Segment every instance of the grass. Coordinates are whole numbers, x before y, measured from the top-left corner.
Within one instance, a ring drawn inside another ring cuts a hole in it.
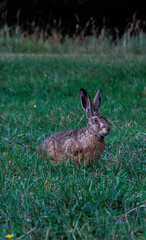
[[[0,239],[6,239],[6,234],[12,234],[11,239],[116,239],[144,239],[144,193],[145,179],[144,156],[144,129],[145,125],[144,112],[145,83],[146,75],[145,60],[143,56],[138,57],[114,58],[95,56],[77,57],[28,58],[0,59],[0,94],[1,98],[0,117],[0,197]],[[80,104],[79,93],[79,88],[85,88],[93,99],[98,86],[102,91],[102,102],[100,112],[110,120],[112,127],[111,133],[106,138],[106,149],[97,163],[92,167],[88,168],[82,164],[78,167],[64,162],[54,166],[49,159],[38,159],[37,154],[37,147],[47,136],[57,131],[64,129],[80,128],[86,126],[87,120]]]
[[[31,35],[26,32],[22,31],[20,26],[14,27],[10,27],[6,25],[0,29],[0,53],[43,53],[53,54],[51,53],[64,54],[68,53],[75,54],[79,54],[83,53],[88,54],[108,55],[113,56],[117,55],[124,56],[128,54],[135,55],[141,55],[146,54],[146,34],[139,29],[138,29],[135,35],[131,37],[131,32],[135,32],[134,23],[132,27],[127,29],[127,32],[123,35],[121,39],[117,36],[116,44],[111,41],[111,37],[104,28],[102,30],[98,37],[96,35],[84,37],[84,32],[78,36],[71,38],[68,36],[62,36],[59,31],[52,30],[52,34],[48,37],[47,31],[41,32],[37,27]]]

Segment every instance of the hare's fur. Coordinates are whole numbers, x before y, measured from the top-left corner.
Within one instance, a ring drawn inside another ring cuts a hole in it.
[[[41,156],[48,155],[53,162],[59,162],[63,159],[68,159],[72,162],[74,160],[78,166],[83,159],[88,165],[89,161],[93,163],[97,160],[99,156],[103,151],[105,147],[104,136],[110,132],[110,127],[105,117],[100,115],[98,112],[101,100],[101,93],[99,89],[95,97],[93,102],[93,106],[94,112],[92,110],[92,104],[89,96],[85,90],[81,88],[80,92],[81,102],[82,106],[86,113],[88,120],[88,124],[86,128],[80,129],[76,129],[65,131],[58,132],[48,137],[41,145],[39,149],[39,155]]]

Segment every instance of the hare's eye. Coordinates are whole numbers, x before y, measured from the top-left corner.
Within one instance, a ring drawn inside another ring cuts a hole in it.
[[[98,118],[94,118],[95,123],[99,123],[99,122]]]

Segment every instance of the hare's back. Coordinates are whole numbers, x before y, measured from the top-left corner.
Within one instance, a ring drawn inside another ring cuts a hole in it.
[[[76,149],[81,148],[81,144],[79,140],[80,136],[84,134],[84,130],[73,129],[73,130],[64,131],[58,132],[52,135],[45,139],[43,143],[40,146],[40,155],[43,155],[46,151],[48,156],[52,156],[54,158],[60,158],[60,156],[65,157],[70,154]],[[59,157],[58,155],[59,153]]]
[[[61,145],[65,145],[64,144],[71,141],[72,142],[77,141],[79,139],[79,135],[83,135],[84,133],[84,129],[74,129],[70,130],[57,132],[50,136],[44,141],[47,143],[51,143],[52,141]]]
[[[52,150],[55,146],[56,148],[56,145],[61,146],[63,146],[69,143],[71,143],[71,144],[75,142],[77,142],[77,141],[80,137],[80,136],[84,134],[84,129],[72,129],[74,130],[70,130],[57,132],[45,139],[43,143],[41,144],[40,148],[44,150],[47,148],[48,150],[48,148],[52,148]]]

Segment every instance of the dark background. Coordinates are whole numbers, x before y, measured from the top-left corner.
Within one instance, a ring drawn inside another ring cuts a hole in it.
[[[117,33],[121,36],[130,25],[133,21],[134,25],[139,19],[138,28],[145,31],[145,12],[144,1],[140,0],[73,0],[0,0],[0,23],[2,27],[5,23],[10,26],[19,25],[30,33],[33,32],[35,27],[38,26],[41,30],[45,30],[49,34],[52,30],[54,28],[61,32],[63,34],[67,34],[71,36],[75,34],[80,34],[83,30],[85,35],[93,34],[98,34],[103,27],[109,31],[113,35]]]

